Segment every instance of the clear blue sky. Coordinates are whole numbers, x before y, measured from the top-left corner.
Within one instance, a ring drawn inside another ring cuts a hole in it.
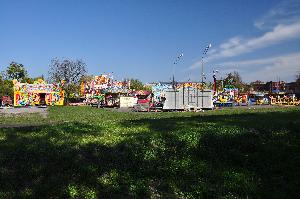
[[[275,80],[279,78],[290,82],[300,70],[300,6],[299,1],[259,0],[225,0],[221,1],[181,0],[118,0],[95,1],[87,0],[51,0],[46,1],[20,0],[0,0],[0,71],[4,71],[11,61],[24,64],[31,76],[47,75],[51,59],[56,57],[60,58],[65,57],[76,59],[82,59],[86,62],[89,74],[100,74],[106,72],[114,72],[115,78],[138,78],[145,82],[169,80],[172,74],[173,63],[179,53],[184,52],[183,59],[176,65],[175,70],[176,79],[182,81],[190,79],[199,81],[202,52],[207,44],[213,43],[204,61],[207,80],[211,80],[212,69],[219,69],[219,78],[232,70],[237,70],[245,81],[265,80]]]

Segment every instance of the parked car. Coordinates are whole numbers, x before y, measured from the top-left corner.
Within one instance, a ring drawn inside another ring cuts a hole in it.
[[[13,106],[13,103],[11,97],[6,95],[7,96],[2,96],[1,101],[1,106]]]

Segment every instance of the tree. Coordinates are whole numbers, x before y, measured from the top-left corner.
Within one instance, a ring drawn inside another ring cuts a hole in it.
[[[40,79],[45,80],[43,75],[36,77],[33,78],[29,77],[24,78],[24,82],[31,84],[32,84],[36,81]]]
[[[7,79],[11,80],[16,79],[20,82],[24,81],[27,76],[27,71],[23,65],[24,64],[20,64],[15,62],[11,62],[9,66],[7,68],[6,73]]]
[[[12,97],[13,95],[13,82],[11,80],[5,79],[3,74],[0,74],[0,96],[3,96],[7,95]]]
[[[247,85],[242,82],[242,79],[240,75],[237,71],[235,71],[232,73],[227,74],[227,76],[224,80],[224,86],[228,85],[232,85],[237,88],[241,91],[243,92],[246,89]]]
[[[35,78],[30,78],[28,75],[27,71],[24,66],[25,65],[14,62],[11,62],[9,66],[7,67],[6,71],[1,72],[0,77],[0,96],[8,95],[9,96],[13,97],[13,82],[12,80],[16,79],[17,81],[25,83],[32,83],[37,79],[41,77]]]
[[[74,95],[79,94],[80,86],[80,81],[83,76],[85,76],[86,72],[87,72],[86,65],[82,60],[78,60],[78,59],[74,60],[66,58],[65,58],[61,60],[57,58],[56,58],[51,61],[51,62],[49,70],[49,78],[50,82],[57,83],[59,83],[64,82],[63,86],[67,102],[71,95]]]
[[[129,80],[130,82],[130,89],[139,90],[144,90],[144,85],[143,84],[140,80],[136,79],[131,79]]]
[[[94,80],[95,76],[91,75],[85,75],[80,78],[80,83],[85,82],[92,82],[90,81]]]
[[[238,72],[235,71],[232,73],[227,74],[227,76],[224,80],[224,84],[227,85],[236,85],[242,83],[242,81],[241,77]]]

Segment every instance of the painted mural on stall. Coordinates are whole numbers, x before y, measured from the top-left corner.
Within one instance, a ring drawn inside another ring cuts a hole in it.
[[[130,87],[130,81],[122,81],[114,80],[112,74],[101,74],[103,75],[95,76],[91,81],[83,82],[82,81],[81,88],[81,96],[85,98],[85,102],[88,104],[93,103],[97,103],[98,101],[102,101],[103,105],[108,106],[119,106],[120,96],[126,96],[131,92]]]
[[[89,82],[83,82],[81,85],[81,92],[82,96],[89,97],[97,96],[102,94],[113,93],[129,93],[130,91],[129,86],[130,88],[130,82],[124,81],[120,81],[114,80],[112,74],[101,74],[103,75],[95,76],[93,80]]]
[[[42,79],[38,79],[40,80],[34,82],[33,84],[23,83],[18,82],[15,80],[13,81],[14,85],[14,106],[24,106],[45,105],[63,105],[64,101],[64,92],[61,86],[61,84],[49,84],[45,83]]]

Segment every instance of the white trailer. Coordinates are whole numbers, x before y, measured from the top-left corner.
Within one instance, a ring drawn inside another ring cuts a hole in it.
[[[202,90],[197,88],[191,87],[182,87],[178,89],[169,89],[164,91],[163,94],[165,96],[165,100],[163,106],[163,110],[190,110],[209,109],[213,109],[213,91],[209,90]]]

